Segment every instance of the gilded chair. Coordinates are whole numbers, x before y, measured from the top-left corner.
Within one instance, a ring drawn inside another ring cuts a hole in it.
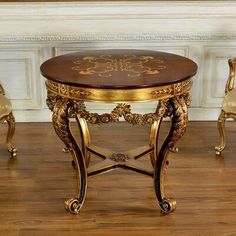
[[[228,60],[229,68],[229,75],[225,88],[225,96],[223,102],[222,109],[218,119],[218,127],[220,135],[221,140],[219,145],[215,147],[215,150],[217,155],[221,155],[221,153],[224,149],[226,145],[226,138],[225,125],[225,121],[227,118],[231,118],[236,121],[236,88],[234,88],[234,83],[236,75],[236,58],[234,58]]]
[[[12,141],[13,136],[15,131],[15,119],[12,112],[12,108],[11,104],[9,100],[5,95],[4,89],[3,88],[1,84],[0,85],[0,123],[8,122],[8,131],[6,141],[6,147],[13,157],[15,157],[17,153],[17,149],[13,146]]]

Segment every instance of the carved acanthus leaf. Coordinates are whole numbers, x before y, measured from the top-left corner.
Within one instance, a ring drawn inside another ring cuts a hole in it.
[[[71,147],[72,147],[72,143],[70,134],[69,125],[69,119],[67,115],[68,105],[69,100],[65,99],[57,99],[55,105],[54,103],[52,120],[53,122],[54,128],[57,134],[60,138],[66,145],[68,149]]]
[[[173,114],[172,118],[173,126],[174,132],[173,130],[173,135],[169,144],[169,148],[172,149],[173,149],[177,141],[183,136],[186,131],[188,120],[188,107],[190,104],[190,95],[188,94],[184,94],[180,96],[172,99],[170,99],[170,101],[172,104],[173,110]]]

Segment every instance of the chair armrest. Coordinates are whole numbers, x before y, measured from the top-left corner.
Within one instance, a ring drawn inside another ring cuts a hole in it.
[[[229,68],[229,75],[225,88],[225,94],[226,94],[234,88],[234,84],[236,72],[236,58],[232,58],[234,59],[230,59],[228,60]]]
[[[1,84],[0,85],[0,95],[3,94],[1,95],[5,95],[5,92]]]

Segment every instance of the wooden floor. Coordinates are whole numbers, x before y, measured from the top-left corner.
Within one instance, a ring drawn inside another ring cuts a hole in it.
[[[186,134],[179,143],[179,153],[170,155],[170,164],[166,178],[166,194],[177,199],[177,208],[175,212],[165,216],[161,215],[154,195],[152,178],[147,177],[123,170],[118,170],[102,175],[89,178],[87,195],[85,203],[79,215],[71,215],[65,211],[63,203],[65,199],[75,196],[76,177],[71,165],[70,155],[61,151],[63,146],[55,134],[50,123],[18,123],[15,138],[15,142],[19,151],[17,159],[11,159],[2,144],[6,131],[6,126],[1,125],[0,130],[0,217],[0,236],[40,236],[109,235],[113,236],[128,235],[136,236],[183,235],[236,235],[236,122],[228,123],[228,146],[224,153],[223,157],[216,157],[214,153],[214,146],[219,139],[215,122],[190,122],[188,130]],[[113,148],[119,152],[145,144],[148,140],[149,127],[130,126],[126,124],[120,123],[111,125],[97,126],[91,126],[91,133],[94,144]],[[167,122],[163,126],[163,134],[167,129]]]

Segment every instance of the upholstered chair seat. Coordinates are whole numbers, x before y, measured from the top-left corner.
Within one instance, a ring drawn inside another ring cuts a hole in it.
[[[5,116],[9,115],[11,113],[12,109],[11,103],[10,103],[9,99],[7,99],[4,95],[0,95],[0,119]]]
[[[229,59],[228,64],[229,62],[229,75],[225,88],[225,96],[224,98],[222,107],[221,112],[218,119],[218,127],[221,139],[220,143],[219,145],[215,147],[215,150],[217,155],[221,155],[221,153],[224,149],[226,145],[226,139],[225,122],[227,118],[231,118],[235,120],[236,120],[236,88],[234,87],[234,83],[236,75],[236,58],[232,58],[234,59]]]
[[[13,146],[12,141],[13,136],[15,131],[15,119],[12,112],[12,108],[10,100],[5,96],[4,90],[0,83],[0,123],[4,123],[7,122],[8,124],[8,131],[6,141],[6,145],[9,152],[10,152],[13,157],[16,156],[17,151],[15,147]]]
[[[227,113],[235,113],[236,115],[236,90],[234,87],[234,89],[227,93],[224,99],[222,109],[223,110]]]

